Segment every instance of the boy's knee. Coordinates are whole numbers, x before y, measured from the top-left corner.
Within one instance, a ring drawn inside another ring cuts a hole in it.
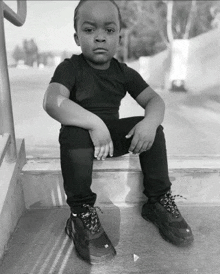
[[[165,137],[163,129],[164,129],[162,125],[159,125],[157,129],[156,134],[155,141],[158,140],[159,140],[163,139],[164,141]]]
[[[162,125],[159,125],[156,132],[158,134],[163,134],[164,136],[164,132],[163,129],[164,129]]]
[[[158,132],[162,132],[163,134],[163,127],[164,126],[160,125],[159,126],[157,129]]]
[[[71,126],[65,126],[61,132],[60,131],[59,141],[61,145],[68,146],[76,149],[85,148],[93,148],[93,144],[89,134],[88,130],[79,127]]]

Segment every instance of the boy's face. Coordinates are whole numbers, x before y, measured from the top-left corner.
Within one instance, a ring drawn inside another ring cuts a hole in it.
[[[117,9],[111,2],[107,1],[86,1],[80,8],[78,12],[77,31],[74,35],[75,40],[77,45],[81,47],[83,55],[84,55],[88,63],[93,67],[97,69],[106,69],[109,67],[111,59],[116,53],[120,38],[120,29],[119,18]]]

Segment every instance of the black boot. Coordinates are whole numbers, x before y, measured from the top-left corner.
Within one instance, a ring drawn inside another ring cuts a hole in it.
[[[175,245],[180,246],[188,246],[193,242],[194,238],[190,227],[182,216],[176,205],[174,200],[174,196],[172,196],[169,190],[167,193],[161,196],[157,199],[149,198],[148,202],[142,206],[142,217],[147,220],[151,222],[158,227],[161,235],[165,240]]]
[[[92,207],[88,205],[82,205],[86,209],[85,213],[75,214],[71,213],[70,217],[67,221],[65,229],[66,234],[73,240],[76,250],[80,257],[92,264],[95,264],[105,262],[113,258],[117,254],[112,244],[104,230],[101,224],[95,207]]]

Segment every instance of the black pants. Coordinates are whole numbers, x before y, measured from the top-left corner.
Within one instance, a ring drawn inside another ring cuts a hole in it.
[[[66,126],[61,129],[59,140],[61,151],[61,167],[64,184],[64,189],[67,196],[67,202],[73,212],[79,212],[83,209],[81,207],[84,203],[93,206],[96,200],[96,194],[91,191],[94,154],[94,147],[88,131],[82,128],[71,126]],[[155,140],[150,150],[139,154],[140,163],[143,174],[144,194],[148,197],[157,197],[163,194],[169,190],[171,185],[168,174],[168,169],[167,160],[165,139],[162,126],[159,126],[157,130]],[[128,153],[128,151],[132,138],[126,139],[125,137],[128,133],[143,117],[130,117],[117,120],[107,120],[105,122],[110,132],[114,147],[114,157],[120,156]]]

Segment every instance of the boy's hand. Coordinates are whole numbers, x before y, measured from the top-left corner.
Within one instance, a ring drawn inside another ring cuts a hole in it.
[[[131,144],[129,148],[129,152],[131,152],[135,154],[141,153],[145,151],[150,149],[154,141],[156,133],[156,128],[148,123],[147,124],[146,120],[142,120],[142,121],[135,125],[126,136],[126,138],[130,138],[133,136]]]
[[[89,130],[89,133],[95,148],[94,155],[95,158],[97,158],[97,160],[105,160],[105,158],[109,155],[111,158],[113,155],[113,143],[108,129],[104,123],[104,122],[95,127],[94,129]]]

